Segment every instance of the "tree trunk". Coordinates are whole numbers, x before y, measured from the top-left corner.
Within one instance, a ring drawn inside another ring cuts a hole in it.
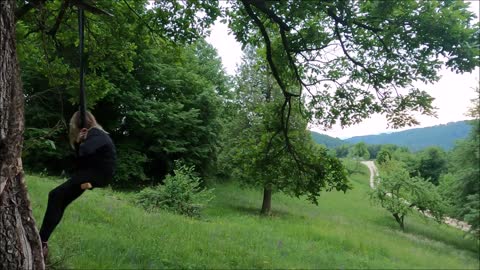
[[[262,206],[261,213],[263,215],[269,215],[271,210],[271,199],[272,193],[271,188],[269,184],[264,185],[264,193]],[[270,83],[270,80],[267,80],[268,86],[267,84],[267,88],[265,92],[265,99],[266,103],[270,103],[272,99],[272,91],[273,87]]]
[[[400,226],[403,231],[404,231],[404,215],[401,216],[401,217],[397,214],[399,213],[397,213],[393,214],[393,215],[397,222]]]
[[[264,193],[262,206],[261,213],[263,215],[269,215],[271,210],[271,200],[272,192],[271,188],[267,187],[264,187]]]
[[[16,0],[0,0],[0,7],[0,269],[44,269],[44,265],[40,238],[37,230],[30,206],[24,181],[21,155],[23,140],[24,123],[23,114],[23,94],[16,51],[15,34],[15,21],[14,12]]]

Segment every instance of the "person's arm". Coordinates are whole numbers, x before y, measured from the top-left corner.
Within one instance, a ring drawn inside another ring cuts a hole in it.
[[[99,148],[106,144],[107,142],[104,135],[102,132],[103,131],[91,129],[88,133],[86,138],[79,146],[78,156],[81,157],[87,156],[93,154]]]
[[[76,142],[72,145],[74,146],[75,157],[79,157],[79,151],[80,143]]]

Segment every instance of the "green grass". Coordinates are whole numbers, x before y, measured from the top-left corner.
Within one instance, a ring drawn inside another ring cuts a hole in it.
[[[464,238],[461,231],[426,220],[418,215],[406,217],[406,231],[402,232],[387,211],[370,204],[368,197],[368,175],[366,168],[351,178],[354,189],[344,194],[340,192],[323,193],[317,206],[310,204],[303,199],[294,199],[278,193],[273,196],[273,216],[261,218],[258,214],[262,196],[261,191],[240,189],[235,183],[219,184],[215,186],[216,198],[204,212],[204,217],[200,220],[188,218],[163,211],[148,213],[131,203],[132,194],[122,193],[99,189],[88,191],[68,208],[62,221],[49,242],[53,262],[61,262],[61,267],[97,269],[140,268],[144,269],[173,268],[239,268],[243,269],[262,268],[334,268],[349,269],[367,268],[384,269],[389,268],[400,269],[424,268],[437,269],[479,269],[478,242]],[[61,182],[30,175],[27,179],[34,214],[39,225],[43,216],[48,192]]]

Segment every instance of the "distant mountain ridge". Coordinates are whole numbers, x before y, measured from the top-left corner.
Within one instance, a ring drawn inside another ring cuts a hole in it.
[[[417,151],[430,146],[438,146],[448,151],[454,147],[456,141],[467,137],[472,128],[470,119],[464,121],[452,122],[445,124],[421,128],[417,128],[396,132],[373,135],[357,136],[343,140],[314,132],[312,132],[313,139],[318,143],[326,145],[329,148],[334,148],[342,144],[355,144],[359,142],[364,142],[368,144],[393,144],[407,147],[412,151]]]
[[[339,138],[335,138],[327,135],[318,133],[313,131],[310,131],[313,139],[316,143],[324,145],[328,148],[334,148],[343,144],[347,144],[348,143]]]
[[[364,142],[368,144],[394,144],[407,147],[412,151],[417,151],[430,146],[439,146],[445,150],[449,150],[453,148],[457,140],[466,138],[471,130],[472,128],[468,121],[460,121],[458,122],[451,122],[443,125],[421,128],[416,128],[392,133],[384,134],[360,136],[353,137],[345,140],[346,142],[354,144],[360,142]]]

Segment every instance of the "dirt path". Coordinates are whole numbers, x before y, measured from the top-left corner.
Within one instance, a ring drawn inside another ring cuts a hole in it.
[[[466,232],[470,230],[470,225],[462,221],[457,220],[449,217],[444,217],[444,223],[451,226],[464,231]],[[370,172],[370,178],[369,182],[372,189],[375,188],[374,182],[375,176],[379,175],[378,174],[378,171],[373,161],[362,161],[361,163],[368,167],[368,168]],[[431,218],[432,216],[427,213],[422,213],[426,216]]]
[[[370,172],[370,186],[373,190],[374,186],[374,179],[378,174],[377,169],[373,161],[362,161],[361,163],[367,166]]]

